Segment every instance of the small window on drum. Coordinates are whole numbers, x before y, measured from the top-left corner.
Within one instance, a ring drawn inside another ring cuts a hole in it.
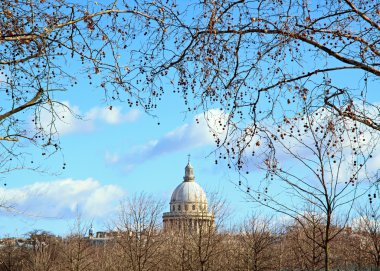
[[[181,205],[178,205],[178,211],[182,210],[181,209]]]
[[[192,205],[192,210],[195,210],[196,206],[194,205]]]

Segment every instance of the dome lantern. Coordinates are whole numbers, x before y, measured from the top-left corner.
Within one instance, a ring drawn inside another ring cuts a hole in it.
[[[195,180],[193,167],[192,166],[189,161],[185,168],[185,172],[184,181],[187,182],[193,182]]]

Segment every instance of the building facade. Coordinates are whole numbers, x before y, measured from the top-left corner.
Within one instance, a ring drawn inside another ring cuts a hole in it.
[[[183,182],[176,187],[172,194],[170,202],[170,211],[163,214],[164,231],[173,230],[181,230],[185,229],[198,231],[200,227],[213,225],[214,219],[213,215],[208,210],[208,204],[206,194],[200,185],[195,182],[194,170],[189,161],[185,168],[185,175],[183,178]]]

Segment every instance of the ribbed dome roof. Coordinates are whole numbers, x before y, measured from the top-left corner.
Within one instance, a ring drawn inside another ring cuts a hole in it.
[[[207,200],[206,195],[204,191],[199,184],[195,183],[195,178],[193,172],[193,168],[189,162],[185,168],[185,172],[184,181],[173,191],[171,199],[171,203],[206,203],[207,205]]]
[[[207,200],[206,195],[203,189],[195,182],[188,182],[184,181],[173,191],[171,199],[171,203],[184,203],[188,202],[195,203],[207,203]]]

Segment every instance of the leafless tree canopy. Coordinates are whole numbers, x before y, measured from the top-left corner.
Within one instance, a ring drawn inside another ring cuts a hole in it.
[[[141,106],[147,111],[153,113],[164,93],[173,91],[183,97],[186,111],[202,111],[212,108],[220,108],[227,116],[226,123],[220,122],[224,132],[215,134],[216,142],[232,160],[231,164],[239,166],[242,161],[241,151],[245,149],[250,138],[260,132],[264,121],[268,124],[279,124],[301,113],[305,104],[314,109],[324,107],[341,119],[349,119],[363,124],[373,130],[379,130],[378,107],[373,104],[373,94],[379,75],[379,19],[380,7],[378,2],[356,0],[307,2],[301,1],[209,1],[182,3],[171,1],[115,1],[107,5],[96,2],[85,4],[67,1],[4,1],[0,5],[0,38],[1,94],[3,102],[0,113],[2,145],[11,156],[11,145],[26,138],[46,150],[42,152],[46,155],[60,148],[54,121],[62,117],[55,109],[58,103],[57,93],[76,86],[77,80],[76,73],[86,74],[87,82],[104,91],[108,104],[112,105],[112,100],[120,99],[130,106]],[[49,119],[41,120],[41,111],[48,112]]]
[[[147,79],[140,76],[142,63],[146,61],[137,52],[144,37],[149,33],[149,41],[144,47],[160,47],[164,38],[163,16],[159,4],[145,3],[129,3],[122,1],[103,5],[93,2],[82,5],[75,1],[7,1],[0,2],[0,93],[2,101],[0,112],[2,155],[3,171],[23,167],[30,167],[25,162],[26,153],[19,148],[32,143],[41,148],[41,155],[45,157],[60,149],[58,131],[55,125],[57,120],[65,121],[61,110],[71,110],[56,97],[62,92],[75,87],[79,79],[86,75],[88,83],[104,90],[107,103],[120,97],[130,105],[140,106],[142,102],[138,82]],[[149,32],[141,33],[141,28],[145,28]],[[17,156],[20,152],[24,156]]]

